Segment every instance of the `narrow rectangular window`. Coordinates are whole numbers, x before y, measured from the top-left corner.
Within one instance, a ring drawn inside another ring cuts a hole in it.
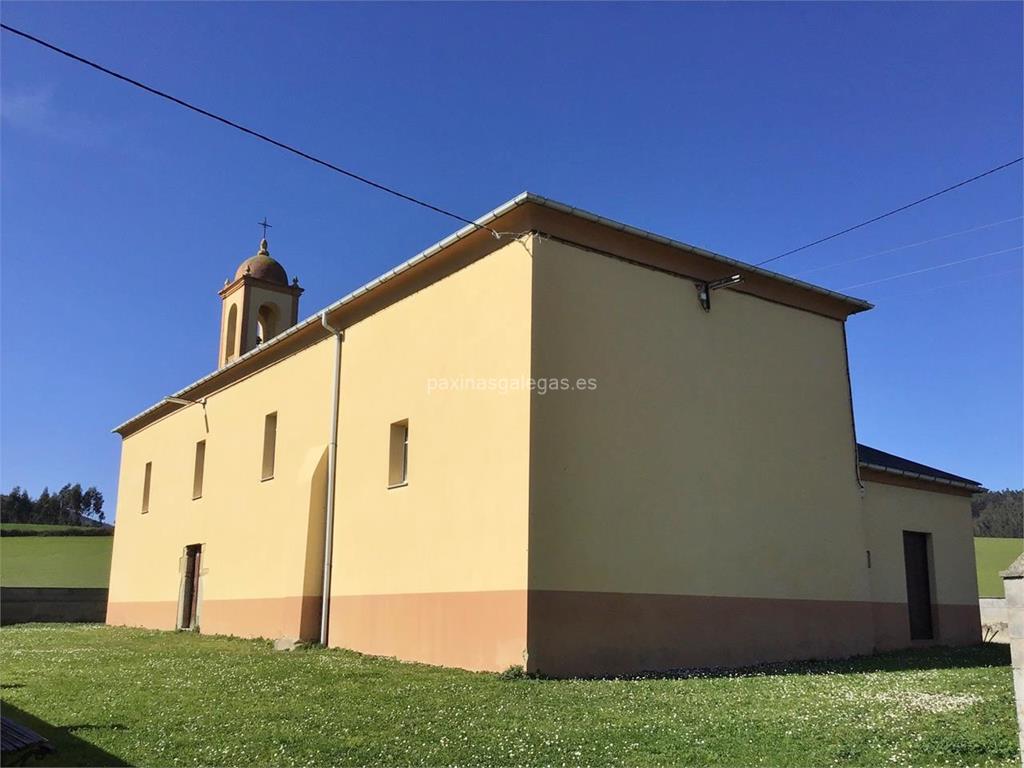
[[[390,430],[389,466],[388,487],[394,487],[404,485],[408,482],[408,453],[409,431],[408,420],[392,423]]]
[[[149,513],[149,504],[150,498],[152,462],[145,463],[144,480],[141,513]]]
[[[206,440],[197,441],[195,448],[194,478],[193,481],[193,500],[201,498],[203,493],[203,486]]]
[[[275,464],[277,420],[277,411],[266,415],[265,420],[262,468],[262,480],[268,480],[274,478]]]

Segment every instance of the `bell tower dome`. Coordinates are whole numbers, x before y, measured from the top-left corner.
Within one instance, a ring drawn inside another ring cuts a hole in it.
[[[295,277],[289,285],[286,269],[270,255],[267,241],[264,237],[256,254],[244,260],[237,269],[233,280],[227,281],[219,294],[222,300],[222,314],[218,368],[224,366],[297,323],[299,297],[303,291]]]

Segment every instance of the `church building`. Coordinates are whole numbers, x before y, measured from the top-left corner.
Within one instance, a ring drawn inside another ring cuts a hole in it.
[[[600,675],[854,655],[921,644],[965,645],[981,641],[969,500],[983,489],[977,482],[856,443],[846,344],[846,319],[872,307],[866,302],[525,193],[300,322],[300,288],[264,240],[224,286],[216,369],[116,427],[122,448],[107,622],[113,624],[251,637],[290,638],[430,664],[499,671],[514,665],[551,676]]]

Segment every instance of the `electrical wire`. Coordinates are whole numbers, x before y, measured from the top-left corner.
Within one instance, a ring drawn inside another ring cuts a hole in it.
[[[893,280],[925,273],[959,264],[975,261],[988,257],[1019,250],[1024,246],[1017,245],[1013,247],[940,264],[875,280],[844,287],[839,291],[845,291],[886,282]]]
[[[407,194],[331,163],[241,124],[197,106],[179,98],[115,71],[28,33],[0,22],[0,28],[11,33],[133,86],[280,148],[312,162],[391,195],[464,223],[489,232],[496,238],[500,238],[501,234],[492,228],[430,203]]]
[[[893,294],[888,294],[880,298],[885,301],[891,298],[901,298],[907,296],[913,296],[937,291],[966,284],[974,283],[996,277],[1021,272],[1024,267],[1019,266],[1009,269],[975,276],[971,278],[913,291],[904,291]]]
[[[1024,160],[1024,155],[938,191],[860,223],[785,252],[755,264],[755,266],[761,266],[836,238],[863,227],[876,222],[947,193],[1011,166]]]
[[[47,41],[4,23],[0,23],[1,29],[147,92],[317,164],[357,181],[396,197],[474,227],[488,231],[497,239],[505,234],[448,210],[405,193],[329,162],[239,123],[207,110],[99,64]],[[1024,160],[1022,156],[922,198],[845,229],[757,263],[755,266],[762,266],[851,232],[971,183]]]
[[[796,272],[795,275],[805,275],[847,264],[855,263],[879,256],[940,241],[961,235],[983,230],[1014,221],[1021,221],[1024,217],[1019,216],[998,221],[920,241],[899,246],[822,266]]]

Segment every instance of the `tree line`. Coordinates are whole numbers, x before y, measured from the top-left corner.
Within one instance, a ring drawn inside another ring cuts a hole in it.
[[[102,524],[105,519],[103,494],[93,486],[83,490],[79,483],[66,485],[52,495],[46,487],[35,500],[24,490],[16,486],[7,494],[0,494],[0,522],[80,525],[93,518]],[[987,492],[974,497],[971,503],[975,537],[1005,537],[1024,538],[1024,490],[1006,490]]]
[[[976,537],[1003,537],[1024,538],[1024,490],[1006,490],[992,491],[976,496],[972,499],[972,515],[974,522],[974,532]]]
[[[49,489],[45,487],[38,497],[33,499],[28,492],[16,486],[7,494],[0,494],[0,523],[21,523],[83,525],[91,518],[102,524],[106,518],[103,509],[104,499],[102,493],[93,486],[83,489],[79,483],[67,484],[55,493],[50,493]]]

